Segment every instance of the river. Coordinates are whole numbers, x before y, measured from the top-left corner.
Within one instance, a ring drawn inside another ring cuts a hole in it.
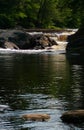
[[[32,53],[17,53],[14,51],[2,51],[4,50],[0,51],[0,130],[83,130],[84,128],[84,124],[78,124],[76,125],[63,123],[61,119],[60,118],[63,113],[68,110],[83,109],[84,107],[84,62],[79,58],[67,58],[65,54],[61,54],[54,51],[49,52],[43,51],[35,51]],[[22,115],[26,114],[30,114],[28,113],[45,113],[50,115],[50,120],[45,122],[30,121],[24,120],[22,119]]]

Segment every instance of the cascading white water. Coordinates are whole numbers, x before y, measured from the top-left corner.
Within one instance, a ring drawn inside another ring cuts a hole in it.
[[[66,37],[73,34],[78,30],[76,29],[67,29],[67,31],[61,32],[48,33],[44,33],[45,35],[49,35],[51,39],[55,40],[56,41],[58,45],[53,45],[51,48],[47,47],[45,48],[47,49],[43,49],[33,50],[35,49],[31,50],[30,49],[26,50],[22,50],[10,49],[4,49],[0,48],[0,53],[21,53],[34,54],[46,52],[50,52],[48,53],[53,52],[54,52],[58,54],[61,53],[65,53],[67,43],[66,39],[64,40],[65,39],[61,40],[60,41],[60,37],[61,37],[65,36],[63,37],[67,36]],[[31,35],[39,34],[43,34],[43,32],[29,32],[31,33],[27,32]]]

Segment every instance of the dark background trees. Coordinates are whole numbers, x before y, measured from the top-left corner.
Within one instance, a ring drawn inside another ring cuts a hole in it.
[[[61,27],[61,28],[65,27],[72,28],[79,28],[82,24],[83,26],[84,12],[84,1],[82,0],[50,0],[52,1],[48,0],[0,0],[0,28],[12,28],[20,26],[26,28],[52,28]]]

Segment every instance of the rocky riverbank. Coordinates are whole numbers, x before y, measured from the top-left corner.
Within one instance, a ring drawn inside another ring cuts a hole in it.
[[[48,30],[47,31],[45,30],[36,30],[36,33],[35,30],[20,30],[14,29],[12,30],[0,30],[0,48],[9,49],[23,49],[21,50],[26,49],[24,50],[31,49],[36,49],[34,50],[43,49],[59,49],[61,48],[61,44],[65,49],[65,47],[62,43],[62,42],[66,42],[67,40],[68,35],[70,35],[74,33],[74,31],[70,30],[65,31],[64,29],[64,31],[60,30],[61,31],[50,30],[52,31]]]

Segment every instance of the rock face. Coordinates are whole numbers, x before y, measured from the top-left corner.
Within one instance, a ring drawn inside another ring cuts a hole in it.
[[[46,121],[50,119],[50,116],[47,114],[40,114],[36,113],[38,114],[27,114],[22,116],[23,119],[35,121]]]
[[[66,52],[69,54],[73,53],[77,53],[84,54],[84,28],[80,28],[76,33],[68,37],[68,43],[66,48]]]
[[[62,120],[67,123],[80,123],[84,122],[84,110],[75,110],[73,111],[69,111],[64,113],[61,117]]]
[[[12,42],[8,42],[4,41],[5,42],[0,42],[0,47],[2,48],[9,49],[7,48],[12,49],[19,49],[19,47],[13,43]]]
[[[53,45],[57,45],[57,43],[53,40],[49,38],[50,37],[43,35],[45,34],[39,34],[31,35],[28,33],[24,31],[18,30],[0,30],[0,47],[3,48],[18,49],[46,49],[44,48],[49,47]]]

